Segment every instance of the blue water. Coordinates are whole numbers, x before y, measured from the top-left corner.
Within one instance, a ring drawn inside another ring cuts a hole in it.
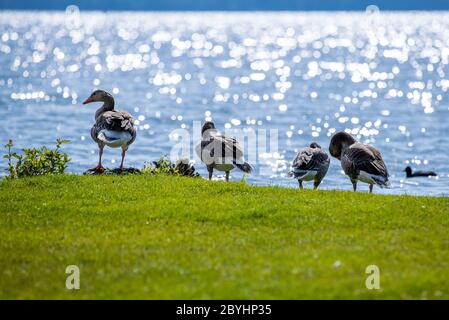
[[[11,137],[18,148],[51,144],[59,137],[73,140],[63,148],[72,158],[68,171],[78,173],[97,165],[98,149],[90,137],[96,105],[82,106],[81,102],[96,88],[102,88],[114,94],[117,109],[129,111],[137,119],[138,137],[127,154],[126,165],[141,167],[144,163],[169,154],[177,142],[177,128],[193,134],[194,121],[214,120],[221,130],[236,129],[240,132],[261,134],[261,129],[277,130],[276,147],[264,152],[253,146],[244,145],[256,169],[247,181],[251,184],[297,187],[297,182],[287,177],[289,166],[297,151],[315,140],[326,149],[333,131],[350,130],[360,141],[372,144],[381,150],[391,175],[393,189],[374,191],[392,194],[449,195],[448,133],[449,43],[449,12],[383,13],[175,13],[83,12],[79,14],[59,12],[14,12],[2,11],[0,17],[0,140],[3,146]],[[339,162],[333,158],[328,174],[322,184],[322,189],[351,189],[350,181],[342,174]],[[416,169],[438,171],[439,178],[404,179],[403,170],[407,164]],[[103,163],[111,168],[119,165],[120,150],[107,149]],[[194,166],[205,176],[205,166],[197,162]],[[243,174],[233,171],[231,178],[238,181]],[[5,161],[1,160],[0,170],[5,174]]]

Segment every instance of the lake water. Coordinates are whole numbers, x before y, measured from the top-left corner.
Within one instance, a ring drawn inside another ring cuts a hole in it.
[[[449,12],[387,13],[380,12],[358,13],[178,13],[80,12],[2,12],[0,16],[0,142],[4,145],[10,137],[14,139],[17,148],[52,144],[57,137],[73,140],[63,148],[73,158],[68,171],[79,173],[96,165],[99,151],[89,135],[97,106],[80,104],[96,88],[102,88],[114,94],[117,109],[129,111],[137,119],[138,137],[127,154],[126,165],[141,167],[143,163],[170,154],[181,128],[193,134],[194,121],[214,120],[219,129],[237,129],[245,133],[262,133],[262,129],[277,130],[277,150],[255,151],[255,173],[247,179],[250,184],[296,187],[298,183],[286,176],[295,153],[315,140],[327,150],[330,137],[336,130],[350,130],[360,141],[369,143],[381,150],[391,175],[393,189],[374,191],[392,194],[449,195],[449,107],[447,90],[449,86]],[[339,162],[333,158],[329,171],[321,186],[325,189],[352,189],[348,178],[342,174]],[[415,169],[436,170],[440,175],[437,179],[423,178],[405,180],[403,171],[407,163]],[[119,166],[120,150],[107,149],[103,163],[109,167]],[[205,166],[196,162],[196,168],[205,176]],[[241,180],[241,172],[232,172],[231,179]],[[4,176],[6,163],[2,159],[0,169]],[[360,190],[366,190],[368,185],[361,185]]]

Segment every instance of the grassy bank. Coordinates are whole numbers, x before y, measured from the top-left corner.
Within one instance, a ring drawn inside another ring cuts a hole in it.
[[[372,195],[337,191],[319,191],[247,186],[241,183],[210,182],[199,179],[162,176],[73,176],[67,175],[0,182],[0,298],[150,298],[169,299],[213,298],[290,299],[315,298],[364,298],[373,299],[396,298],[449,298],[449,198]],[[365,267],[372,264],[380,267],[381,290],[366,290],[365,285]],[[78,265],[81,272],[81,289],[70,291],[65,288],[66,265]]]

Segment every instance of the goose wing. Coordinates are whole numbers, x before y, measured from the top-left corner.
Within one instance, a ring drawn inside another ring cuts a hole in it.
[[[366,145],[359,143],[355,143],[348,148],[347,148],[343,154],[341,161],[342,166],[345,172],[346,173],[351,176],[357,176],[361,170],[370,174],[385,177],[389,177],[388,171],[381,155],[379,151],[372,146]]]
[[[239,160],[243,158],[243,149],[235,138],[228,137],[220,135],[210,136],[207,140],[201,140],[201,160],[206,154],[210,157],[214,159],[222,159],[226,158],[228,159]]]
[[[318,171],[324,166],[329,164],[329,157],[325,152],[320,149],[316,148],[306,148],[299,152],[293,162],[292,166],[294,169],[305,170],[311,170]]]
[[[107,130],[121,132],[129,132],[132,138],[128,143],[128,145],[134,142],[136,135],[136,130],[133,123],[133,118],[129,113],[121,111],[108,111],[101,114],[97,119],[95,127],[95,131],[98,132],[105,129]]]
[[[109,111],[102,113],[97,122],[97,123],[103,127],[100,129],[105,129],[115,131],[127,131],[134,127],[133,123],[133,119],[131,115],[127,112],[113,111]]]

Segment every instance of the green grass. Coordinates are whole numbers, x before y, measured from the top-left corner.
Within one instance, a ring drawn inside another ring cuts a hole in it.
[[[320,191],[248,186],[242,183],[211,182],[200,179],[159,176],[85,176],[63,175],[0,182],[0,299],[74,299],[78,298],[181,299],[296,299],[312,298],[399,299],[449,298],[449,198],[374,195],[337,191]],[[69,291],[65,287],[65,267],[74,264],[80,267],[81,289]],[[380,267],[381,290],[365,289],[365,268],[372,263]]]

